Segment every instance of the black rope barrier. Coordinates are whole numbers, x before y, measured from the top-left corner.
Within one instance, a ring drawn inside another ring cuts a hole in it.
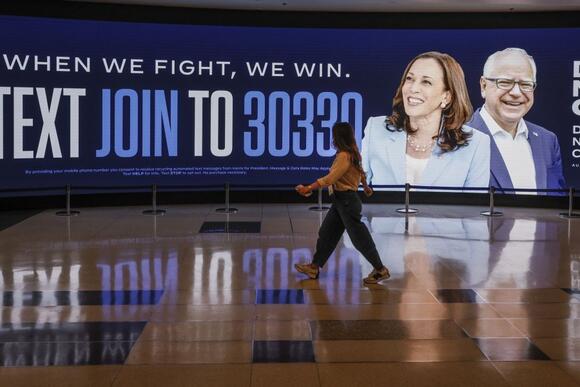
[[[197,190],[220,189],[224,187],[222,183],[221,185],[168,185],[158,186],[158,190],[167,190],[167,191],[175,189],[176,190],[189,190],[187,189],[196,190]]]
[[[80,185],[78,186],[73,186],[71,187],[75,190],[109,190],[113,191],[118,190],[132,190],[136,189],[149,190],[151,187],[151,185],[139,185],[117,186],[90,186]]]
[[[256,188],[260,189],[267,188],[289,188],[294,189],[299,183],[295,183],[297,184],[290,184],[292,185],[286,184],[271,184],[265,185],[245,184],[238,184],[232,185],[233,187],[240,188]]]
[[[563,189],[541,189],[521,188],[499,188],[495,187],[496,191],[496,193],[499,191],[520,192],[552,192],[567,193],[569,190],[569,188]]]
[[[59,186],[57,187],[39,187],[17,188],[10,188],[0,189],[0,193],[4,193],[21,192],[25,193],[26,192],[32,192],[53,191],[58,191],[62,190],[64,186]]]
[[[377,188],[389,188],[404,189],[405,187],[405,185],[379,185],[373,184],[369,186],[374,189]]]
[[[468,187],[446,186],[432,186],[414,185],[410,185],[410,189],[416,189],[441,191],[445,191],[449,190],[454,191],[474,191],[487,192],[491,187]],[[567,193],[569,190],[569,188],[563,189],[549,189],[515,188],[501,188],[495,187],[496,193],[501,191],[518,192],[550,192]],[[391,188],[404,189],[406,185],[372,185],[371,188]]]
[[[411,189],[437,190],[441,190],[445,191],[449,190],[454,191],[473,191],[488,192],[489,188],[490,187],[464,187],[442,186],[435,186],[437,187],[431,186],[411,185]]]
[[[137,189],[150,190],[151,184],[147,185],[119,185],[113,186],[91,185],[70,185],[72,190],[128,190]],[[489,187],[467,187],[410,185],[410,189],[414,190],[419,189],[423,190],[446,191],[473,191],[488,192]],[[225,186],[222,184],[198,185],[194,184],[182,184],[180,185],[157,185],[157,190],[186,189],[200,190],[203,189],[219,189]],[[50,186],[46,187],[37,187],[1,188],[0,193],[27,192],[58,191],[62,190],[64,186]],[[292,189],[300,183],[292,184],[268,184],[264,185],[256,184],[230,184],[230,187],[238,189],[245,189],[249,188],[258,189],[280,188],[287,189]],[[521,188],[501,188],[495,187],[496,193],[505,192],[541,192],[568,193],[570,188],[561,189]],[[405,185],[381,185],[373,184],[370,188],[377,189],[405,189]]]
[[[194,184],[160,185],[122,185],[108,186],[86,185],[66,185],[66,211],[59,211],[58,215],[70,216],[79,213],[70,209],[70,201],[71,191],[129,191],[134,190],[145,191],[152,190],[152,209],[143,213],[160,215],[165,211],[157,209],[156,196],[158,191],[164,191],[179,190],[183,191],[216,190],[223,188],[225,193],[225,208],[220,208],[215,211],[226,213],[232,213],[238,210],[230,206],[230,192],[232,188],[240,190],[253,189],[282,189],[293,190],[297,184],[268,184],[264,185],[254,184],[234,184],[226,183],[222,185],[215,184],[203,185]],[[560,189],[542,188],[513,188],[479,187],[433,186],[429,186],[405,184],[406,185],[370,185],[374,190],[388,189],[405,190],[405,207],[396,211],[400,213],[409,214],[416,213],[417,210],[409,207],[410,203],[409,197],[411,190],[438,191],[454,191],[458,193],[476,192],[483,193],[487,192],[490,196],[490,210],[480,213],[486,216],[502,216],[501,212],[494,211],[494,194],[507,192],[522,193],[557,193],[564,194],[568,193],[569,199],[568,213],[562,213],[561,217],[580,217],[572,212],[575,188]],[[63,186],[50,186],[46,187],[8,188],[0,189],[0,194],[43,192],[62,192]],[[318,206],[311,209],[320,211],[328,208],[322,205],[322,189],[318,189]]]

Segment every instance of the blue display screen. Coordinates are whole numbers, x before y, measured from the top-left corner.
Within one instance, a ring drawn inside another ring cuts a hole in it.
[[[0,52],[0,156],[2,188],[72,185],[115,186],[142,184],[181,184],[204,185],[221,183],[267,185],[308,182],[326,173],[334,156],[330,127],[339,120],[352,123],[360,147],[368,118],[391,114],[393,97],[408,61],[424,51],[440,51],[451,55],[462,65],[471,101],[476,110],[484,104],[479,86],[484,62],[491,53],[509,47],[521,47],[534,57],[538,69],[534,104],[524,118],[556,134],[565,181],[561,186],[577,186],[580,182],[580,53],[573,42],[580,40],[580,29],[539,29],[427,30],[236,27],[69,20],[25,17],[0,17],[0,31],[3,43]],[[553,188],[547,170],[548,180],[538,181],[537,188]],[[396,184],[401,182],[382,180],[373,184]]]

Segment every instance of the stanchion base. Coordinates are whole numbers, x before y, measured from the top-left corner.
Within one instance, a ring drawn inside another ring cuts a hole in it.
[[[418,209],[412,208],[398,208],[400,209],[396,209],[396,212],[404,214],[414,214],[418,213]]]
[[[570,219],[575,218],[580,218],[580,214],[576,213],[568,214],[570,213],[561,213],[558,215],[562,218]]]
[[[494,212],[488,211],[482,211],[480,214],[483,216],[492,217],[496,217],[503,216],[503,213],[498,211],[492,211]]]
[[[80,214],[80,211],[72,211],[72,210],[68,212],[64,210],[54,213],[56,214],[54,215],[61,216],[76,216]]]
[[[215,212],[222,213],[237,213],[239,209],[230,207],[231,208],[219,208],[215,210]]]
[[[312,211],[316,211],[320,212],[329,210],[330,208],[331,207],[323,206],[313,206],[308,208],[310,209],[308,210]]]
[[[166,210],[160,209],[156,210],[146,210],[142,212],[142,214],[147,215],[157,216],[158,215],[164,215],[166,212]]]

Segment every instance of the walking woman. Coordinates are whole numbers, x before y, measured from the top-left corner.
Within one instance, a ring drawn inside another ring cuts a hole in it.
[[[373,271],[362,281],[366,284],[375,284],[390,277],[389,271],[383,264],[368,229],[361,221],[362,204],[357,192],[361,179],[366,196],[370,196],[373,191],[367,184],[365,175],[361,165],[361,157],[355,140],[352,126],[346,122],[335,123],[332,129],[333,139],[333,145],[337,152],[329,174],[306,186],[298,185],[295,190],[302,196],[310,196],[313,191],[321,187],[328,187],[333,204],[327,214],[320,228],[315,252],[312,263],[306,264],[295,264],[296,270],[312,279],[317,279],[320,271],[334,250],[346,228],[346,230],[353,244],[373,266]]]

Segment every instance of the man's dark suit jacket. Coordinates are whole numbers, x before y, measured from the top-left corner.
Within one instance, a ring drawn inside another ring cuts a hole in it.
[[[536,181],[536,187],[539,189],[561,189],[566,188],[566,184],[563,174],[561,155],[558,140],[555,134],[544,128],[525,120],[529,132],[528,139],[530,144],[535,167]],[[480,108],[474,114],[471,121],[466,124],[490,136],[491,140],[491,164],[490,185],[496,188],[498,192],[503,192],[503,189],[508,189],[519,188],[513,186],[508,170],[490,131],[480,114]],[[513,193],[513,191],[505,191],[505,193]]]

